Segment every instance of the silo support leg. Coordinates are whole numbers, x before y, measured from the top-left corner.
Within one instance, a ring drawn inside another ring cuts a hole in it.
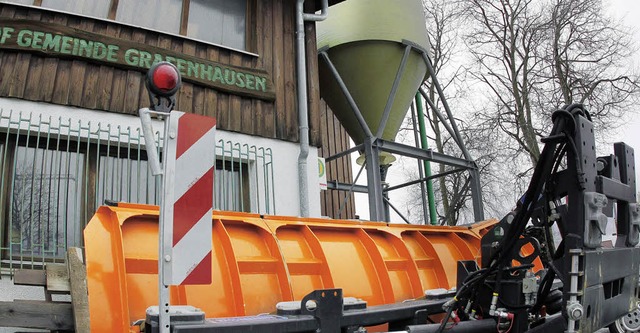
[[[364,143],[366,162],[367,178],[367,182],[369,185],[369,194],[368,192],[370,219],[372,221],[381,221],[384,217],[384,201],[381,183],[379,160],[379,150],[374,144],[375,138],[370,137],[366,138]]]

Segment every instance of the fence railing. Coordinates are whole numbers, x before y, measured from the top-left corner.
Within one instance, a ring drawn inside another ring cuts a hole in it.
[[[140,128],[115,125],[94,121],[47,117],[28,113],[0,110],[0,255],[2,271],[11,273],[15,268],[42,268],[46,262],[62,262],[68,246],[82,246],[82,230],[98,207],[108,201],[160,204],[161,180],[151,175],[147,165],[144,141]],[[218,140],[215,148],[217,156],[214,190],[214,209],[275,214],[273,179],[273,157],[271,149],[228,141]],[[157,141],[161,142],[160,132],[155,132]]]

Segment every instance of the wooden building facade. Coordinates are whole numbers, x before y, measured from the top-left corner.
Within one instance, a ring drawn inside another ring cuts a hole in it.
[[[247,8],[247,51],[235,50],[177,35],[139,28],[117,22],[53,11],[47,8],[27,7],[5,4],[0,5],[0,23],[5,29],[14,28],[1,47],[2,51],[0,58],[0,96],[136,115],[139,108],[148,106],[148,98],[144,84],[145,66],[128,66],[124,57],[131,59],[140,55],[127,56],[125,51],[143,46],[167,60],[182,55],[235,69],[261,73],[267,79],[268,91],[255,95],[248,89],[238,89],[232,92],[218,89],[192,80],[187,76],[177,98],[177,110],[216,117],[219,129],[294,142],[298,142],[298,125],[296,99],[295,46],[295,3],[287,0],[261,1],[249,0]],[[74,55],[53,50],[53,46],[45,44],[45,34],[75,37],[84,36],[87,42],[100,42],[118,47],[117,61],[96,59],[90,54]],[[319,146],[320,136],[319,88],[317,84],[317,70],[309,70],[310,142]],[[310,68],[317,68],[314,25],[308,25],[307,59]],[[42,43],[33,42],[33,34],[23,34],[21,39],[26,46],[18,46],[19,27],[45,33]],[[15,42],[12,49],[9,43],[12,38]]]
[[[34,257],[58,257],[64,247],[81,242],[80,227],[103,201],[114,199],[157,204],[153,192],[159,189],[149,178],[130,180],[146,168],[143,142],[120,123],[106,124],[113,114],[126,123],[136,123],[138,109],[150,106],[144,78],[149,66],[158,61],[169,61],[177,66],[183,77],[183,85],[177,96],[177,110],[215,117],[222,137],[217,152],[224,155],[218,162],[216,197],[223,201],[240,197],[247,202],[228,204],[223,209],[280,215],[287,203],[277,206],[282,192],[295,196],[295,191],[278,189],[291,181],[277,175],[282,167],[288,175],[297,167],[285,161],[280,153],[295,161],[299,136],[295,40],[296,2],[289,0],[164,0],[152,1],[122,0],[88,1],[16,0],[0,2],[0,159],[2,178],[0,238],[3,259],[16,259],[9,252]],[[349,136],[319,97],[318,64],[314,23],[305,23],[310,141],[316,156],[328,156],[349,148]],[[344,202],[345,192],[327,190],[317,196],[320,216],[354,218],[353,194]],[[328,181],[350,182],[352,177],[350,162],[345,158],[327,165]],[[55,221],[54,235],[41,229]],[[307,11],[314,11],[319,4],[307,0]],[[226,184],[232,184],[240,193],[227,193]],[[137,162],[137,171],[131,168],[131,161]],[[37,115],[28,114],[27,110],[37,110]],[[346,207],[338,217],[340,206]]]

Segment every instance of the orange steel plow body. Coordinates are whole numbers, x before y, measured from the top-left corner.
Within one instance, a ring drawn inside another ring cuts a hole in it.
[[[424,296],[424,290],[455,287],[457,260],[479,260],[480,237],[497,221],[491,220],[468,226],[449,227],[388,224],[383,223],[273,216],[228,212],[214,211],[211,230],[213,242],[212,265],[213,283],[209,285],[170,286],[171,305],[192,305],[204,311],[207,317],[231,317],[274,312],[277,302],[299,300],[315,289],[342,288],[344,295],[360,298],[372,305],[392,303]],[[146,308],[158,303],[158,206],[120,204],[118,207],[101,206],[85,230],[87,277],[92,332],[128,332],[136,320],[145,318]]]

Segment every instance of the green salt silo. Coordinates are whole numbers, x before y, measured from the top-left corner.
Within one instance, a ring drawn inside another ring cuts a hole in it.
[[[399,67],[407,45],[402,42],[407,41],[428,52],[430,46],[427,34],[421,0],[348,0],[330,7],[327,20],[317,23],[317,40],[319,52],[325,50],[345,83],[373,134],[376,134]],[[416,48],[412,48],[394,101],[388,121],[381,137],[387,140],[394,140],[406,113],[419,87],[427,73],[427,67],[420,51]],[[321,95],[336,115],[356,144],[362,143],[365,135],[337,82],[326,63],[320,58],[319,65]]]

